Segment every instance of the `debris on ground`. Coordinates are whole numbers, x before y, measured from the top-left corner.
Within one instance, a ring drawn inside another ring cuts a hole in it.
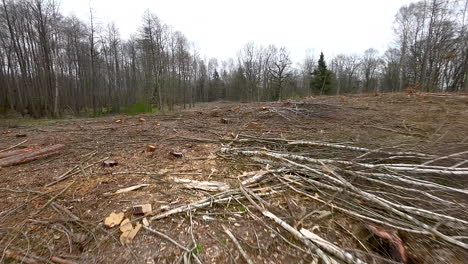
[[[148,152],[154,152],[156,150],[156,146],[154,145],[149,144],[151,145],[147,145],[146,150]]]
[[[57,144],[52,146],[42,147],[34,147],[26,148],[18,150],[14,150],[0,153],[0,167],[5,167],[12,166],[29,162],[41,159],[45,159],[51,156],[56,155],[66,146],[62,144]]]
[[[171,151],[171,155],[175,158],[176,158],[180,159],[183,158],[183,153],[181,152],[177,152],[173,151],[172,153]]]
[[[115,226],[120,225],[124,217],[124,213],[117,213],[113,212],[104,220],[104,224],[109,227],[111,227],[111,228]]]
[[[107,197],[109,196],[116,195],[133,191],[146,187],[151,186],[148,184],[138,184],[140,185],[136,185],[132,186],[117,190],[117,191],[113,192],[109,192],[102,194]]]
[[[147,215],[152,213],[152,205],[150,204],[144,204],[142,205],[137,205],[132,207],[132,214],[135,215]]]
[[[173,178],[174,183],[181,183],[184,188],[193,189],[197,189],[211,192],[222,191],[226,191],[230,189],[230,186],[227,184],[222,182],[208,181],[199,181],[187,179],[177,178]]]
[[[12,131],[0,134],[0,160],[33,152],[60,143],[68,147],[61,148],[55,156],[0,168],[0,249],[3,253],[0,262],[13,263],[117,263],[232,263],[243,262],[264,263],[465,263],[468,258],[468,128],[467,95],[441,95],[420,93],[409,96],[405,94],[353,95],[308,98],[268,103],[223,103],[201,104],[194,109],[155,115],[144,115],[145,122],[140,122],[139,117],[118,116],[54,121],[55,123],[13,126],[0,124],[0,131]],[[119,172],[103,165],[106,160],[118,161]],[[27,142],[16,139],[15,134],[27,134]],[[158,146],[156,151],[147,151],[147,145]],[[232,120],[227,124],[221,123],[222,119]]]

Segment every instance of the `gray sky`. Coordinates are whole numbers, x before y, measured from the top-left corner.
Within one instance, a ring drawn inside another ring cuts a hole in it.
[[[295,62],[302,61],[308,51],[312,51],[315,56],[322,50],[327,58],[340,53],[361,53],[368,48],[376,48],[382,53],[392,40],[393,35],[392,26],[395,14],[402,5],[414,1],[410,0],[291,0],[284,1],[272,0],[160,0],[61,0],[61,10],[65,15],[74,14],[87,22],[89,18],[89,5],[93,8],[95,16],[103,27],[110,21],[114,21],[124,39],[136,32],[141,23],[143,13],[147,9],[156,14],[163,22],[184,33],[190,41],[197,44],[202,55],[223,59],[236,56],[237,52],[249,41],[264,45],[273,44],[287,47]]]

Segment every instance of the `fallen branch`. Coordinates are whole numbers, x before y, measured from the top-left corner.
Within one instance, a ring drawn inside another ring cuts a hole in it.
[[[336,263],[336,261],[331,258],[327,255],[319,248],[314,244],[312,243],[297,230],[270,212],[265,209],[261,207],[252,199],[248,193],[247,189],[242,187],[240,189],[245,196],[258,210],[262,212],[263,215],[271,219],[290,233],[297,239],[301,241],[306,245],[323,260],[324,263],[329,264]]]
[[[226,191],[230,189],[230,186],[227,184],[222,182],[208,181],[199,181],[187,179],[175,178],[172,180],[176,183],[182,183],[184,187],[190,189],[196,189],[213,192],[218,191]]]
[[[441,160],[448,159],[459,156],[466,154],[468,154],[468,151],[463,151],[465,152],[461,152],[448,155],[431,160],[424,163],[421,165],[427,165],[435,162]],[[467,160],[462,160],[465,162],[467,162]]]
[[[162,219],[172,215],[196,209],[207,207],[217,203],[229,202],[233,199],[238,199],[244,197],[239,195],[241,193],[239,189],[232,189],[234,190],[229,190],[212,196],[212,197],[188,204],[182,205],[162,213],[154,216],[150,220],[150,221]],[[263,192],[258,196],[267,196],[277,192]]]
[[[25,140],[19,143],[14,145],[2,150],[0,150],[0,153],[10,150],[19,146],[27,142],[29,140]],[[1,156],[0,154],[0,158],[4,158]]]
[[[57,198],[68,190],[71,186],[75,184],[76,181],[74,181],[66,187],[64,188],[57,194],[48,200],[49,201],[45,204],[32,215],[34,216],[38,214],[44,210],[47,206],[54,202]]]
[[[385,151],[377,149],[374,150],[366,148],[360,147],[349,146],[337,144],[329,143],[316,142],[306,141],[291,141],[293,142],[288,142],[288,145],[298,145],[315,146],[332,148],[339,149],[343,149],[360,152],[369,153],[377,153],[395,156],[406,156],[404,155],[423,157],[434,157],[431,155],[421,153],[411,152],[393,152]]]
[[[238,194],[241,192],[237,191],[226,191],[226,192],[219,194],[218,193],[218,198],[212,198],[204,199],[200,201],[185,205],[183,205],[154,216],[150,219],[151,221],[161,219],[167,217],[171,215],[189,211],[194,209],[201,208],[212,205],[212,204],[217,203],[228,201],[232,199],[232,195]]]
[[[424,138],[426,138],[429,136],[420,133],[412,132],[408,132],[400,131],[389,128],[380,127],[371,125],[365,125],[363,126],[377,129],[384,131],[395,133],[408,136],[412,136]]]
[[[254,263],[241,246],[239,242],[232,233],[232,232],[223,225],[222,226],[222,227],[225,233],[229,236],[236,246],[246,262],[249,264],[254,264]]]
[[[140,185],[131,186],[126,188],[120,189],[114,192],[109,192],[102,194],[106,197],[120,194],[136,190],[146,187],[147,187],[151,184],[138,184]]]
[[[262,170],[261,171],[257,171],[253,173],[254,175],[251,177],[246,179],[241,182],[242,185],[250,185],[256,183],[260,181],[267,175],[274,171],[266,170],[267,171]],[[247,173],[241,176],[248,175],[250,176],[252,174]]]
[[[45,187],[49,187],[54,185],[67,179],[82,172],[80,166],[81,164],[74,166],[72,169],[63,174],[54,181],[46,185],[45,186]],[[84,167],[83,166],[83,170],[86,169],[87,169],[97,164],[101,164],[104,161],[108,159],[108,157],[107,157]]]
[[[327,252],[335,256],[341,260],[345,262],[350,264],[359,263],[366,263],[361,260],[346,252],[332,243],[309,231],[309,230],[302,228],[300,231],[300,233],[310,240],[316,244],[321,248]]]
[[[192,255],[198,263],[202,263],[200,259],[189,249],[188,248],[183,246],[179,243],[170,237],[163,233],[159,231],[152,229],[153,228],[143,226],[144,229],[161,237],[162,237],[170,242],[187,253]]]
[[[256,155],[263,156],[267,156],[275,158],[287,158],[301,161],[305,161],[316,164],[326,163],[329,164],[336,164],[352,166],[357,166],[370,169],[383,169],[399,171],[405,172],[422,173],[429,173],[447,176],[455,175],[460,176],[468,176],[468,168],[455,168],[445,167],[438,169],[438,168],[422,166],[423,165],[399,164],[380,164],[358,163],[349,161],[329,159],[316,159],[298,155],[286,153],[277,153],[269,151],[261,151],[239,150],[227,148],[222,148],[221,151],[228,153],[239,153],[248,156],[252,156]]]

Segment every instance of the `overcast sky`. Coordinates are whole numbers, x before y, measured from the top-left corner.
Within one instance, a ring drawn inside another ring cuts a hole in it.
[[[115,22],[119,29],[122,37],[126,38],[131,34],[136,32],[142,21],[142,16],[146,9],[157,15],[163,22],[184,33],[191,42],[195,42],[203,55],[223,59],[236,56],[237,52],[249,41],[264,45],[273,44],[287,47],[296,62],[302,61],[308,50],[317,56],[322,50],[327,58],[340,53],[360,53],[371,47],[383,52],[392,40],[393,35],[392,26],[396,12],[402,5],[415,1],[408,0],[244,0],[90,0],[61,0],[61,10],[65,15],[74,14],[85,21],[89,21],[89,6],[93,8],[95,16],[103,27],[109,22]]]

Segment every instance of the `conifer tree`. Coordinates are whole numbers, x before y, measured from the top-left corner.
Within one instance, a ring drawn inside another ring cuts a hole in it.
[[[330,91],[331,87],[331,82],[332,72],[328,69],[325,61],[323,52],[321,52],[320,57],[318,61],[318,66],[312,73],[311,89],[313,93],[317,92],[321,94],[326,94]]]

